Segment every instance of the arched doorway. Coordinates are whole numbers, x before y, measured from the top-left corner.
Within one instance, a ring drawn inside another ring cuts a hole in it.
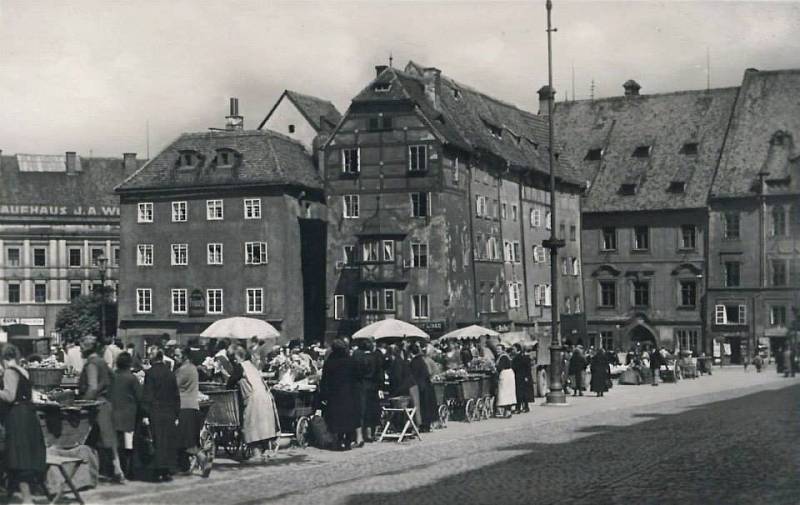
[[[643,346],[647,344],[656,345],[656,338],[653,332],[643,324],[638,324],[632,328],[629,332],[629,339],[632,344],[639,343]]]

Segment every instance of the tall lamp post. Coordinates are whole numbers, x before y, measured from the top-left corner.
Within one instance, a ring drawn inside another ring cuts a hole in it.
[[[558,249],[565,246],[565,239],[557,237],[557,215],[555,169],[554,164],[554,122],[553,118],[554,98],[552,63],[552,32],[557,31],[551,24],[552,0],[546,0],[547,18],[548,72],[548,89],[544,91],[547,95],[549,146],[549,178],[550,208],[550,237],[542,244],[550,250],[551,302],[551,336],[549,378],[549,391],[547,398],[547,405],[566,405],[566,396],[563,390],[562,376],[564,365],[564,349],[562,345],[559,326],[558,280]]]
[[[99,272],[101,283],[100,287],[101,303],[101,341],[104,346],[106,343],[106,292],[105,288],[106,274],[106,270],[108,262],[108,258],[102,253],[96,260],[96,263],[99,268]]]

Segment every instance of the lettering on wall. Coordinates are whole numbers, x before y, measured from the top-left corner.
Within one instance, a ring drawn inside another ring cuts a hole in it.
[[[0,205],[0,215],[29,216],[91,216],[118,217],[120,213],[118,206],[60,206],[31,204],[29,205]]]

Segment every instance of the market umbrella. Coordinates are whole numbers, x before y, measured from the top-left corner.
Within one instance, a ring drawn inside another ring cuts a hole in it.
[[[519,343],[527,347],[532,347],[537,344],[536,340],[531,338],[526,332],[522,331],[515,332],[510,332],[504,333],[499,336],[499,342],[506,346],[512,346],[517,343]]]
[[[200,337],[213,338],[244,339],[248,339],[254,336],[261,340],[270,340],[277,341],[280,336],[279,331],[273,326],[265,321],[257,319],[244,317],[232,317],[218,320],[213,323],[201,333]]]
[[[478,325],[472,325],[467,327],[461,328],[450,332],[440,337],[440,341],[454,340],[477,339],[484,336],[491,337],[496,337],[500,335],[498,332]]]
[[[430,341],[429,335],[418,327],[406,322],[396,319],[384,319],[366,326],[353,334],[352,339],[373,339],[377,341],[389,339],[412,339]]]

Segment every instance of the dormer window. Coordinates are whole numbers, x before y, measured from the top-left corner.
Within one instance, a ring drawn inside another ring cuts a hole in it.
[[[376,83],[373,87],[373,91],[379,93],[386,93],[390,91],[391,87],[391,82],[382,82],[380,83]]]
[[[234,165],[237,156],[237,152],[231,149],[218,149],[215,160],[215,165],[218,167],[229,167]]]
[[[673,193],[685,193],[686,185],[687,184],[683,181],[672,181],[669,186],[668,191],[668,192]]]
[[[490,123],[484,120],[484,123],[488,130],[491,135],[496,138],[502,138],[502,127],[497,126]]]
[[[681,154],[688,155],[696,155],[698,152],[698,143],[694,142],[684,143],[680,151]]]
[[[632,154],[632,157],[637,158],[649,158],[651,152],[652,146],[648,145],[641,145],[636,147]]]
[[[294,124],[290,124],[289,126],[288,124],[288,132],[291,134],[295,133],[295,126]]]
[[[185,150],[180,152],[178,162],[178,167],[181,168],[188,168],[186,169],[195,168],[199,164],[200,160],[200,156],[198,152],[189,150]]]
[[[453,88],[453,96],[455,100],[460,100],[462,95],[461,91],[459,89],[455,88]]]
[[[592,148],[588,150],[586,155],[584,159],[587,161],[598,161],[602,159],[604,151],[602,148]]]
[[[637,194],[636,193],[636,184],[634,183],[623,183],[620,187],[620,194],[628,196]]]

